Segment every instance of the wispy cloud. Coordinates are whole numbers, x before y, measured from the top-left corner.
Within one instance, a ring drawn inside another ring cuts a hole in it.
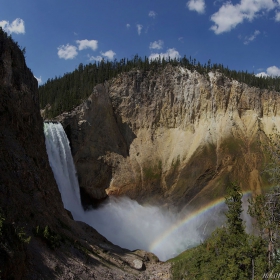
[[[38,85],[42,84],[43,81],[42,80],[41,75],[39,78],[34,75],[34,76],[37,80],[38,81]]]
[[[150,61],[151,60],[159,59],[159,56],[162,60],[162,58],[167,59],[169,59],[169,57],[172,59],[177,58],[181,57],[180,56],[179,52],[174,48],[170,49],[169,49],[164,53],[152,53],[149,57]]]
[[[110,60],[114,60],[113,59],[116,54],[113,50],[109,50],[105,52],[100,52],[101,56],[100,55],[96,56],[90,56],[88,53],[88,57],[90,61],[100,61],[104,59],[105,58],[106,58]]]
[[[248,36],[245,37],[244,44],[247,45],[251,42],[255,40],[256,38],[260,33],[260,32],[259,30],[255,30],[255,31],[252,35]]]
[[[242,23],[246,19],[251,21],[262,12],[266,12],[273,9],[278,5],[272,0],[241,0],[239,4],[234,5],[230,2],[227,2],[222,5],[218,11],[211,16],[211,20],[215,23],[210,29],[214,31],[216,35],[224,32],[228,32],[235,28],[237,25]]]
[[[194,11],[195,11],[201,14],[205,12],[206,4],[205,6],[205,1],[203,0],[191,0],[186,3],[186,4],[189,10]]]
[[[94,61],[92,60],[96,61],[100,61],[104,58],[101,56],[92,56],[88,55],[90,61]]]
[[[73,45],[68,44],[66,45],[62,45],[57,48],[58,50],[58,54],[59,58],[62,58],[66,60],[75,58],[78,54],[78,51],[80,51],[88,48],[94,51],[98,48],[98,41],[96,40],[89,40],[85,39],[83,40],[77,40],[76,42],[78,46],[77,47]],[[112,60],[116,54],[113,50],[109,50],[105,52],[100,52],[101,55],[94,56],[88,55],[90,54],[87,55],[90,61],[94,60],[96,61],[100,61],[105,58]]]
[[[272,67],[268,67],[266,71],[267,72],[261,72],[255,75],[258,77],[264,76],[263,77],[271,76],[273,77],[280,76],[280,68],[279,68],[276,66],[270,66]]]
[[[25,28],[24,21],[22,19],[18,18],[17,17],[10,25],[9,21],[5,21],[5,20],[0,21],[0,25],[5,32],[9,33],[24,34],[25,32]]]
[[[114,51],[110,50],[107,51],[103,53],[102,51],[101,54],[101,55],[106,57],[111,60],[113,59],[116,54]]]
[[[275,20],[276,21],[280,21],[280,11],[278,11],[277,13],[276,11]],[[280,4],[279,3],[279,5],[280,5]]]
[[[77,47],[72,45],[66,44],[68,45],[62,45],[57,48],[58,49],[58,53],[59,58],[66,59],[64,60],[72,59],[76,57],[78,53],[77,51]]]
[[[137,29],[138,35],[140,35],[143,27],[143,25],[139,24],[136,25]]]
[[[128,22],[126,25],[127,28],[130,28],[130,24]]]
[[[178,41],[183,42],[184,42],[184,38],[183,37],[180,37],[179,36]]]
[[[151,41],[149,48],[152,49],[162,49],[164,44],[165,43],[161,40],[156,41],[152,42]]]
[[[156,13],[153,11],[149,11],[148,16],[152,18],[155,18],[156,17]]]
[[[89,40],[85,39],[83,40],[77,40],[76,42],[78,45],[78,49],[81,50],[85,49],[90,48],[94,51],[98,48],[98,41],[96,40]]]
[[[215,0],[213,4],[214,6],[219,5],[220,5],[220,2],[224,1],[222,0]]]

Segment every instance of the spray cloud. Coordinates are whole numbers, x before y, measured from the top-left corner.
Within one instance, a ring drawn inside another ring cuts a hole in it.
[[[79,187],[75,169],[69,145],[69,142],[61,124],[49,123],[45,123],[44,127],[47,151],[49,157],[49,161],[59,188],[65,208],[70,210],[75,220],[83,221],[93,227],[113,243],[120,246],[131,250],[140,249],[153,252],[163,261],[176,256],[181,252],[202,242],[217,226],[221,226],[225,222],[225,217],[224,213],[226,209],[223,198],[197,211],[189,211],[185,210],[180,213],[175,213],[159,207],[148,205],[144,206],[128,198],[123,197],[121,198],[110,197],[106,202],[97,209],[84,211],[80,201]]]

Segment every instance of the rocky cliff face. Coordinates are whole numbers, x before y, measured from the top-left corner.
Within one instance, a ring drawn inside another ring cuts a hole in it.
[[[53,226],[53,217],[63,210],[60,200],[60,196],[50,169],[46,152],[42,127],[42,120],[39,114],[37,82],[30,70],[26,67],[24,56],[16,45],[0,30],[0,96],[1,100],[0,105],[0,149],[1,153],[0,160],[0,180],[0,193],[1,214],[5,219],[3,227],[2,238],[10,238],[1,242],[1,271],[5,280],[8,276],[18,278],[26,272],[26,263],[28,256],[25,246],[20,241],[15,233],[21,229],[29,237],[32,225],[26,226],[27,220],[33,220],[33,226],[37,223],[41,225],[41,220],[45,219],[46,225]],[[33,201],[32,206],[29,200]]]
[[[267,143],[269,133],[274,133],[280,124],[279,111],[279,93],[251,87],[225,77],[218,72],[204,76],[180,67],[173,67],[169,65],[159,73],[135,71],[124,73],[105,84],[94,88],[92,95],[82,104],[70,113],[65,113],[57,118],[63,123],[70,140],[82,190],[86,197],[100,199],[109,195],[126,195],[141,201],[154,200],[161,203],[174,204],[180,208],[187,204],[205,203],[223,196],[226,185],[231,181],[239,182],[244,190],[258,193],[268,185],[266,178],[260,173],[267,159],[263,144]]]
[[[63,207],[60,195],[52,172],[48,162],[43,131],[43,121],[40,115],[39,108],[37,82],[30,70],[26,66],[24,56],[16,44],[0,29],[0,208],[0,279],[132,279],[147,279],[152,276],[156,279],[169,279],[169,265],[158,262],[158,260],[153,254],[142,251],[131,252],[120,248],[112,244],[94,230],[85,224],[73,221],[70,215]]]

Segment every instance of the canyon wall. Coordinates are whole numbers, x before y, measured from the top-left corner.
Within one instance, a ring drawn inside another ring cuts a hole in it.
[[[27,238],[32,235],[32,227],[49,225],[52,229],[57,226],[54,217],[65,216],[59,192],[50,168],[46,151],[41,117],[39,113],[38,98],[38,84],[32,73],[26,65],[24,56],[17,45],[0,29],[0,120],[0,194],[1,217],[4,221],[1,228],[1,257],[0,262],[2,279],[18,279],[28,273],[30,257],[30,252],[36,248],[36,242],[32,242],[29,250],[18,236],[17,231]]]
[[[43,130],[43,121],[40,115],[38,96],[38,84],[32,73],[26,65],[24,56],[17,44],[0,27],[0,279],[7,279],[101,279],[146,279],[150,277],[154,279],[169,279],[169,264],[161,264],[153,254],[142,251],[131,252],[114,245],[107,240],[96,231],[83,223],[74,221],[70,213],[64,209],[58,188],[48,161]]]
[[[180,208],[186,206],[209,202],[224,196],[226,186],[233,181],[239,183],[244,191],[259,193],[270,184],[262,171],[268,160],[265,146],[268,142],[268,136],[280,128],[279,108],[279,93],[251,87],[225,77],[218,71],[204,75],[179,67],[167,65],[163,70],[155,72],[132,71],[124,73],[102,85],[97,86],[87,100],[71,112],[64,113],[57,118],[63,125],[70,140],[73,155],[77,169],[80,185],[85,203],[90,203],[110,195],[126,195],[138,201],[165,204]]]

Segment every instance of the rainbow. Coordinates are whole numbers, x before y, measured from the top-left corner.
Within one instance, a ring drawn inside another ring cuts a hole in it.
[[[169,228],[160,235],[157,239],[153,241],[149,247],[150,252],[155,252],[157,249],[161,247],[164,242],[166,242],[169,237],[177,231],[181,229],[189,223],[195,220],[196,219],[198,219],[204,215],[217,207],[221,206],[225,201],[225,199],[224,198],[220,198],[216,200],[197,210],[192,212],[193,213],[188,214],[180,220],[175,223]],[[246,191],[248,192],[243,192],[243,197],[247,195],[251,194],[251,191]]]

